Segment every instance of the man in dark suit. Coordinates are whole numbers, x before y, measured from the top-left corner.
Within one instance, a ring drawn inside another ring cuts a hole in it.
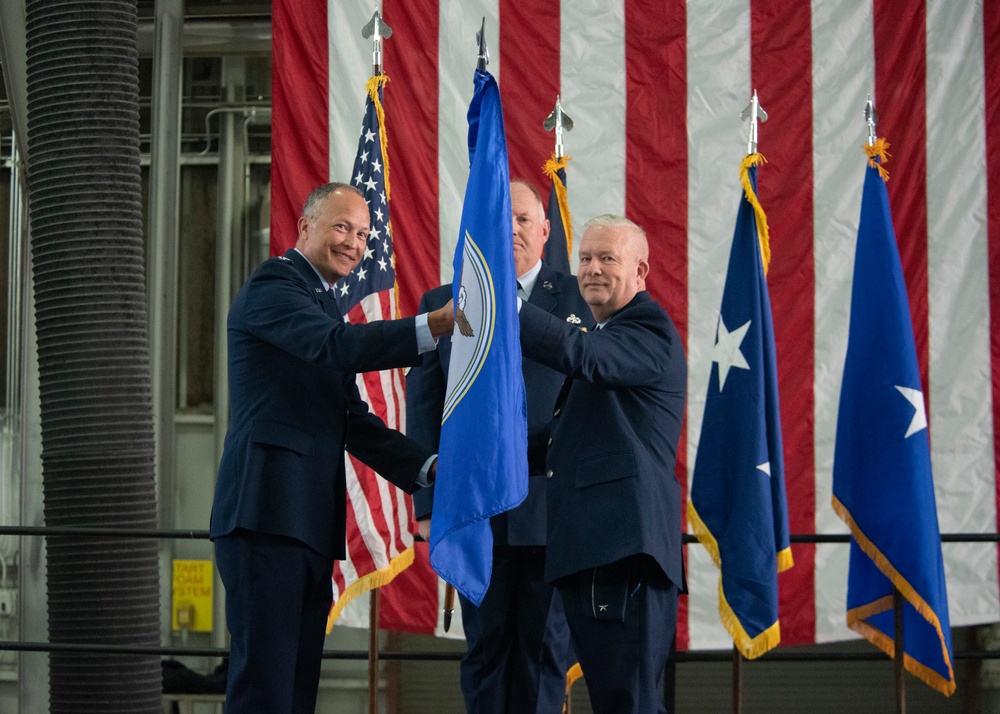
[[[299,220],[297,247],[261,265],[238,292],[228,315],[228,364],[230,420],[217,480],[209,534],[215,543],[217,565],[226,591],[226,614],[231,640],[226,712],[314,712],[326,622],[332,599],[332,565],[345,556],[345,449],[410,494],[433,478],[433,453],[388,427],[360,399],[354,373],[415,364],[420,349],[433,349],[435,338],[452,330],[451,306],[416,318],[352,325],[345,323],[328,289],[357,265],[364,254],[370,224],[368,207],[361,193],[350,185],[333,183],[319,187],[308,197]]]
[[[521,506],[491,519],[494,540],[493,567],[489,588],[479,608],[460,595],[467,650],[461,664],[461,685],[468,712],[479,714],[485,712],[544,714],[561,712],[565,694],[565,670],[575,662],[569,643],[569,634],[559,599],[543,578],[545,555],[545,495],[544,462],[550,414],[565,376],[539,363],[524,359],[522,366],[528,407],[529,493]],[[538,190],[523,180],[512,181],[511,192],[515,268],[522,298],[554,318],[577,328],[593,324],[574,277],[554,270],[540,261],[550,229]],[[436,449],[439,439],[451,344],[450,338],[441,338],[438,351],[425,353],[420,365],[410,370],[407,379],[407,433],[427,448]],[[413,497],[421,535],[428,540],[433,497],[431,488]],[[420,310],[441,306],[451,298],[451,286],[442,286],[423,295]]]
[[[545,576],[559,591],[594,709],[599,714],[665,712],[664,701],[656,684],[667,660],[676,624],[678,591],[684,587],[681,547],[681,490],[674,471],[686,393],[686,364],[680,338],[668,314],[644,290],[649,269],[647,240],[641,228],[623,217],[606,215],[588,221],[579,248],[578,284],[598,324],[594,331],[582,332],[525,302],[520,307],[521,345],[525,355],[569,376],[554,408],[547,462],[548,537]]]

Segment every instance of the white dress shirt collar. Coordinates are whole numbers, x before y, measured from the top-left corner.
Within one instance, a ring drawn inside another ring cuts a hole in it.
[[[517,278],[520,288],[524,293],[523,299],[529,299],[541,269],[542,263],[540,258],[533,267]]]

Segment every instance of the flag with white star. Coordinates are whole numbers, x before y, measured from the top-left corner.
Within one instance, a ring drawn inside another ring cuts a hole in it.
[[[755,153],[745,158],[740,170],[744,190],[739,207],[716,333],[706,404],[688,504],[688,518],[694,532],[720,569],[719,590],[719,615],[739,651],[747,658],[756,658],[780,643],[778,573],[792,566],[785,487],[774,334],[765,271],[769,255],[766,218],[756,196],[756,164],[764,159]]]
[[[909,306],[886,189],[876,158],[885,159],[883,139],[866,149],[871,159],[865,175],[854,269],[848,346],[840,397],[833,472],[833,508],[849,526],[852,533],[847,592],[847,624],[892,657],[904,653],[905,668],[944,695],[955,690],[947,595],[931,465],[928,426]],[[894,587],[903,595],[903,652],[895,654],[893,598]]]
[[[335,562],[332,576],[334,599],[328,623],[331,627],[348,603],[358,595],[387,583],[414,561],[414,553],[411,523],[413,516],[412,502],[408,496],[353,456],[345,454],[347,482],[347,558]],[[389,211],[389,182],[382,91],[387,76],[379,74],[368,81],[365,111],[351,183],[362,191],[369,207],[371,229],[363,258],[358,266],[334,285],[337,302],[345,321],[356,324],[397,318],[398,304]],[[405,411],[403,370],[395,369],[356,375],[358,390],[370,407],[390,428],[402,430]]]

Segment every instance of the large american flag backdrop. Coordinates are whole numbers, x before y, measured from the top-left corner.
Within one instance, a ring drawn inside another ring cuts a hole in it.
[[[768,277],[776,339],[791,533],[846,534],[831,506],[832,463],[839,394],[847,343],[852,271],[864,171],[864,102],[871,91],[879,114],[878,133],[891,143],[889,194],[909,296],[928,417],[941,532],[993,533],[997,531],[1000,387],[1000,2],[864,0],[511,0],[384,0],[381,13],[394,32],[384,45],[385,107],[393,180],[392,213],[401,313],[413,314],[422,291],[449,280],[468,168],[466,115],[476,52],[475,36],[484,15],[493,73],[501,84],[512,174],[549,187],[541,167],[552,153],[553,137],[541,127],[558,94],[576,126],[566,134],[570,206],[577,225],[598,212],[623,213],[645,227],[651,239],[650,291],[669,310],[685,340],[690,369],[686,426],[679,452],[678,477],[688,484],[697,450],[719,307],[735,218],[734,202],[749,128],[739,119],[755,88],[770,119],[759,127],[759,197],[767,209],[773,254]],[[349,178],[372,52],[359,33],[374,9],[369,2],[275,0],[274,163],[285,161],[289,141],[303,148],[290,172],[311,171],[303,184]],[[845,544],[794,544],[794,567],[780,575],[782,645],[852,638],[844,622],[848,548]],[[963,625],[1000,620],[996,544],[944,544],[951,624]],[[682,599],[678,646],[685,648],[731,648],[717,612],[717,571],[702,547],[687,547],[690,595]],[[433,585],[414,565],[383,591],[399,605],[389,626],[433,633],[440,618]],[[276,184],[272,208],[274,250],[285,249],[308,185]],[[281,111],[280,97],[295,97],[295,107]],[[291,64],[278,74],[278,52]]]

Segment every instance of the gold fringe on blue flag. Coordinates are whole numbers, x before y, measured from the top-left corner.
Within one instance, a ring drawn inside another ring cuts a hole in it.
[[[558,158],[554,154],[543,166],[543,171],[552,181],[553,189],[556,193],[559,211],[565,233],[566,243],[566,256],[572,255],[572,221],[568,201],[567,189],[559,174],[561,170],[564,174],[568,163],[572,159],[571,155]]]
[[[720,571],[718,591],[720,619],[741,655],[749,659],[757,658],[780,643],[778,573],[792,567],[785,488],[774,335],[765,272],[770,255],[766,217],[756,194],[756,170],[765,158],[756,153],[746,157],[739,168],[743,194],[739,207],[716,332],[704,414],[687,510],[689,525]]]
[[[885,184],[889,177],[881,164],[887,160],[888,143],[879,139],[863,147],[868,157],[861,206],[853,277],[848,344],[840,396],[833,469],[832,507],[851,530],[846,616],[847,624],[891,657],[902,656],[905,669],[946,696],[955,691],[947,592],[935,498],[925,404],[907,293]],[[902,594],[903,653],[896,652],[894,592]]]

